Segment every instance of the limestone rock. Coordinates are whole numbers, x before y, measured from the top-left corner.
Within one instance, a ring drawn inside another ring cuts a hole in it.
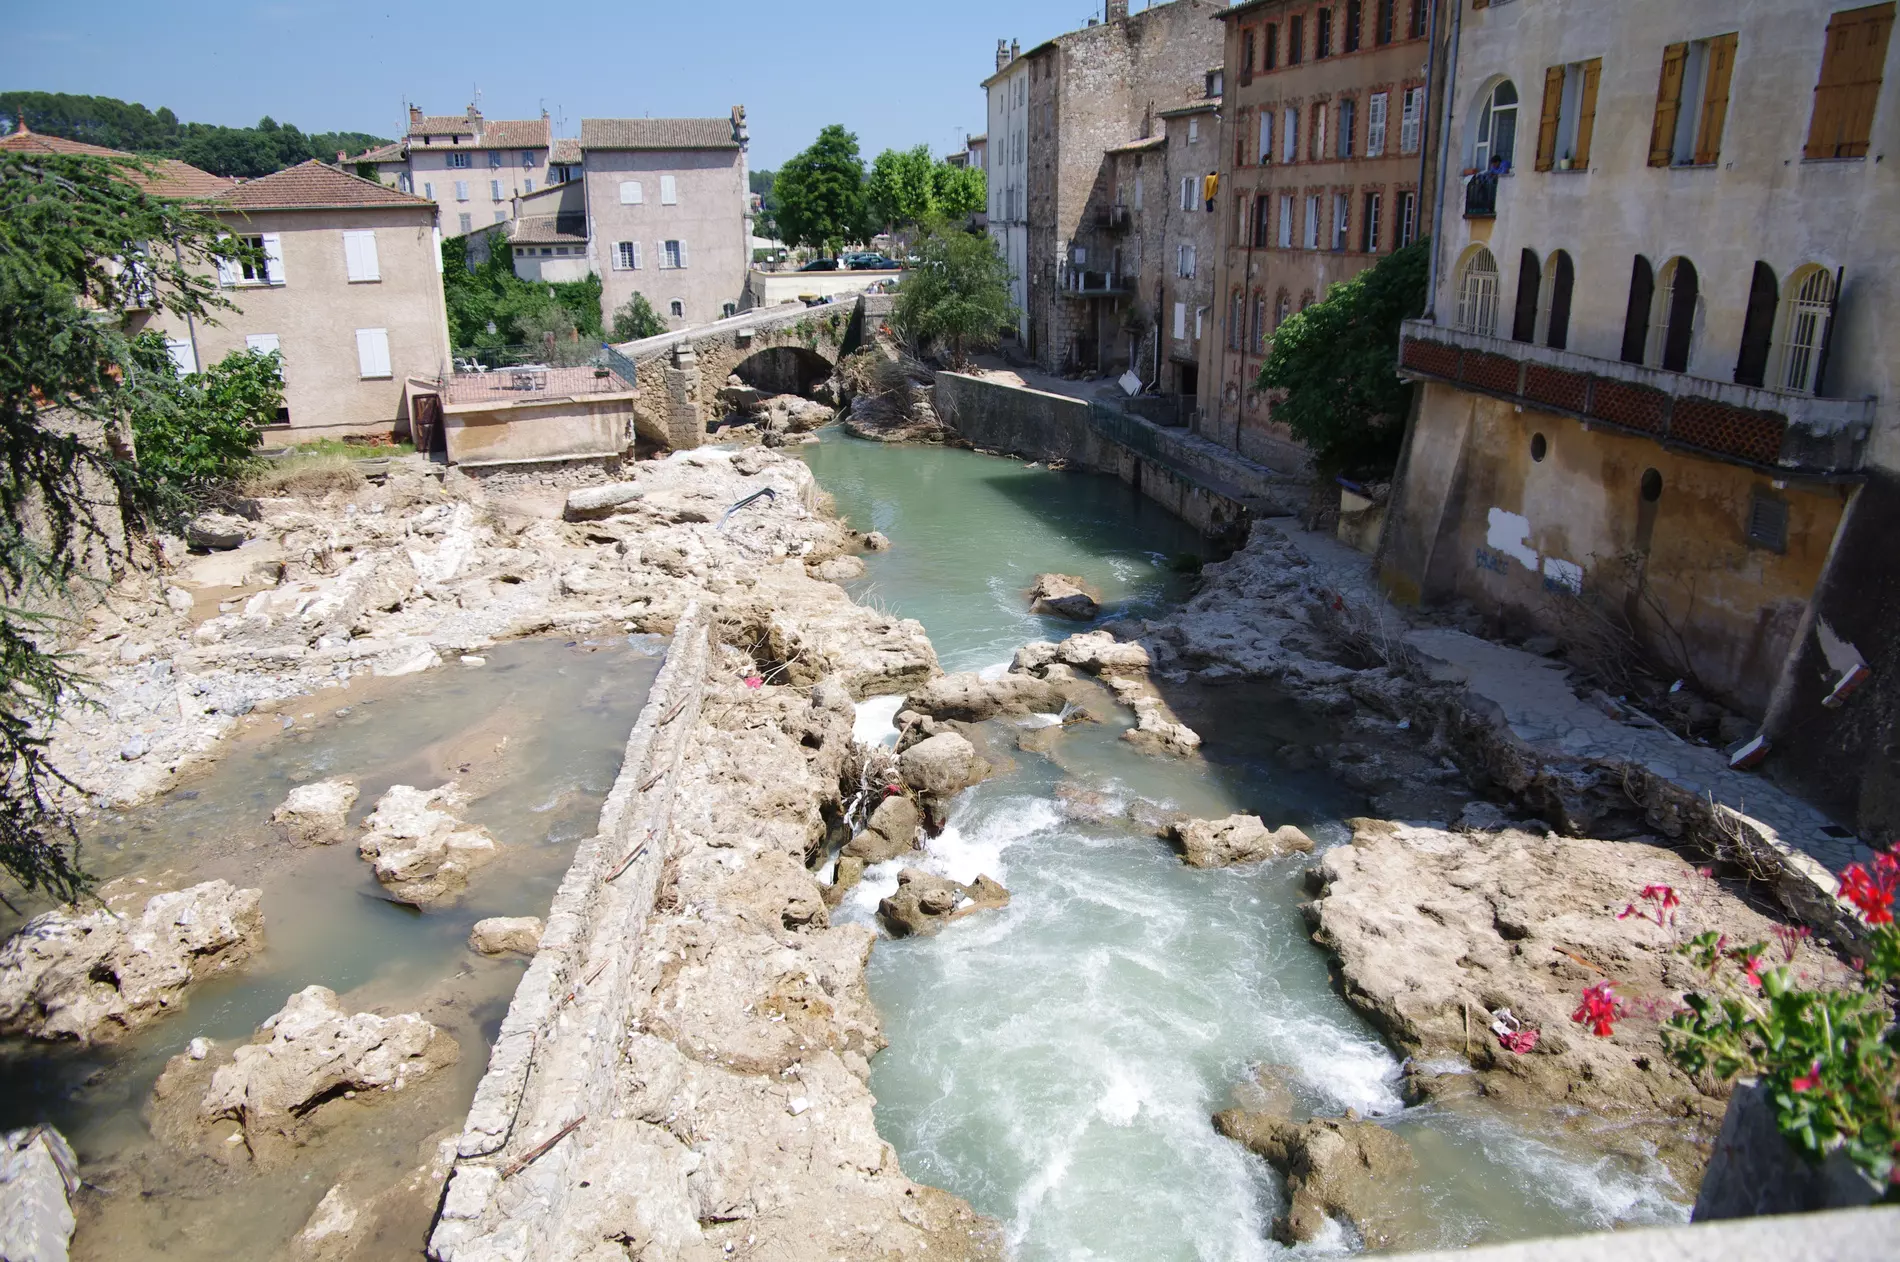
[[[34,917],[0,948],[0,1033],[89,1042],[111,1042],[182,1004],[189,985],[245,959],[262,946],[261,890],[239,888],[217,879],[183,890],[152,896],[136,921],[106,908],[81,913],[68,907]]]
[[[359,842],[359,855],[373,863],[376,877],[397,898],[424,906],[450,899],[466,887],[469,871],[494,859],[499,847],[485,829],[464,825],[452,812],[465,803],[454,783],[428,791],[400,785],[392,787],[379,801],[375,812],[364,822],[367,833]]]
[[[1122,739],[1149,753],[1185,757],[1195,754],[1202,743],[1199,734],[1175,718],[1158,697],[1144,697],[1135,701],[1136,725],[1123,733]]]
[[[427,639],[410,638],[399,641],[376,659],[372,667],[372,674],[378,677],[400,677],[427,671],[441,665],[441,659]]]
[[[1333,1119],[1298,1122],[1270,1114],[1229,1110],[1214,1116],[1215,1129],[1261,1155],[1285,1177],[1290,1203],[1289,1210],[1274,1221],[1274,1237],[1288,1245],[1314,1240],[1329,1216],[1349,1220],[1373,1249],[1399,1244],[1397,1207],[1389,1190],[1416,1165],[1410,1146],[1400,1137],[1376,1123]]]
[[[1220,820],[1191,819],[1175,822],[1170,829],[1170,839],[1181,848],[1183,861],[1190,866],[1202,868],[1221,867],[1256,862],[1296,852],[1311,852],[1314,847],[1313,839],[1296,826],[1288,825],[1270,831],[1257,816],[1237,814]]]
[[[1055,660],[1097,674],[1145,671],[1151,663],[1150,654],[1142,644],[1136,642],[1122,643],[1107,631],[1094,631],[1071,636],[1056,646]]]
[[[840,556],[828,559],[810,567],[811,576],[826,582],[842,583],[862,577],[866,571],[863,561],[855,556]]]
[[[863,542],[867,550],[874,551],[888,551],[892,545],[890,539],[881,532],[874,531],[864,536]]]
[[[1007,674],[996,680],[984,680],[976,672],[962,672],[937,678],[906,697],[905,708],[941,720],[980,722],[1001,715],[1023,715],[1031,713],[1060,713],[1067,701],[1065,694],[1054,684],[1027,674]]]
[[[346,828],[348,813],[358,800],[359,790],[355,782],[346,778],[336,778],[299,786],[293,789],[271,817],[289,839],[300,844],[328,844],[337,841]]]
[[[627,508],[645,496],[645,490],[630,481],[599,486],[579,488],[568,493],[563,506],[563,519],[572,522],[589,521],[603,519]]]
[[[928,936],[936,933],[951,920],[978,910],[999,908],[1008,905],[1010,894],[1000,883],[984,874],[967,886],[944,877],[916,869],[906,869],[899,874],[897,892],[879,902],[879,918],[894,937]]]
[[[885,862],[907,853],[914,849],[917,833],[922,821],[918,807],[910,798],[900,793],[886,797],[872,814],[864,829],[844,847],[843,854],[870,864]]]
[[[230,1063],[219,1066],[197,1107],[198,1119],[206,1124],[228,1119],[237,1122],[253,1155],[278,1143],[294,1141],[298,1121],[325,1102],[344,1093],[396,1092],[456,1061],[460,1050],[451,1036],[413,1012],[385,1018],[368,1012],[346,1014],[329,988],[312,985],[291,996],[282,1010],[265,1020],[250,1043],[237,1048]]]
[[[1100,614],[1100,605],[1084,588],[1083,580],[1077,577],[1050,573],[1037,575],[1030,591],[1032,612],[1078,621],[1088,621]]]
[[[209,512],[194,518],[185,528],[186,541],[190,547],[212,551],[226,551],[238,548],[253,536],[252,524],[234,515],[218,512]]]
[[[899,760],[900,773],[906,784],[923,794],[946,798],[979,781],[987,774],[987,767],[977,756],[974,746],[964,737],[954,732],[943,732],[918,743],[904,751]]]
[[[511,953],[532,956],[538,950],[543,928],[542,921],[536,917],[494,917],[478,921],[471,930],[469,944],[472,949],[484,955],[501,955]]]
[[[42,1125],[9,1132],[0,1143],[0,1257],[10,1262],[65,1262],[76,1222],[68,1200],[81,1187],[77,1157],[58,1130]]]

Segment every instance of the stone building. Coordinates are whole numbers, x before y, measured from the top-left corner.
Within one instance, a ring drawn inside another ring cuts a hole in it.
[[[1252,0],[1223,12],[1225,90],[1219,210],[1221,247],[1208,258],[1216,309],[1211,333],[1202,342],[1201,433],[1252,458],[1265,458],[1285,440],[1284,427],[1272,424],[1268,400],[1254,386],[1275,330],[1286,317],[1420,235],[1429,214],[1430,190],[1420,186],[1433,132],[1427,82],[1432,0]]]
[[[532,120],[489,120],[472,104],[463,116],[425,116],[419,107],[410,106],[407,133],[401,140],[350,159],[360,167],[372,168],[378,180],[437,203],[443,228],[448,235],[464,235],[511,219],[514,198],[554,183],[550,173],[551,127],[547,112]]]
[[[1152,133],[1157,113],[1208,95],[1207,71],[1220,57],[1220,29],[1214,21],[1224,6],[1209,0],[1171,0],[1130,16],[1126,0],[1107,0],[1105,20],[1055,38],[1018,56],[999,47],[997,72],[984,83],[989,95],[991,143],[1006,146],[992,158],[991,229],[1018,275],[1024,349],[1048,371],[1096,371],[1125,360],[1119,329],[1134,295],[1129,282],[1113,271],[1113,253],[1100,260],[1079,239],[1093,235],[1093,217],[1110,206],[1108,151]],[[1020,210],[1006,200],[1000,216],[997,195],[1021,197]],[[1018,160],[1007,147],[1019,135],[1023,156]]]
[[[1752,7],[1716,0],[1634,7],[1608,0],[1575,0],[1562,6],[1518,4],[1457,12],[1457,68],[1439,179],[1449,190],[1439,216],[1431,310],[1404,330],[1401,369],[1421,386],[1387,536],[1385,579],[1401,598],[1467,597],[1502,618],[1576,640],[1629,635],[1642,651],[1734,708],[1762,718],[1776,767],[1839,812],[1889,836],[1900,823],[1900,636],[1892,540],[1900,527],[1900,351],[1890,314],[1900,306],[1900,190],[1881,163],[1900,143],[1892,3],[1846,9],[1818,0]]]

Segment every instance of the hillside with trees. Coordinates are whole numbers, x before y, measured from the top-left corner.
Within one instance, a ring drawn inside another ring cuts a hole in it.
[[[313,158],[333,162],[339,150],[353,155],[388,140],[367,133],[348,131],[305,133],[292,124],[280,124],[267,115],[254,127],[238,128],[202,123],[181,123],[168,107],[152,111],[143,105],[106,97],[30,91],[0,92],[0,122],[9,133],[23,122],[31,131],[138,154],[179,159],[217,175],[258,178]]]

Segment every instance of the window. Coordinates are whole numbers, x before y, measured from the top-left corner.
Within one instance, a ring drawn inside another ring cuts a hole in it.
[[[1304,15],[1295,15],[1288,20],[1288,40],[1286,54],[1286,61],[1289,66],[1300,64],[1304,59]]]
[[[1296,108],[1288,108],[1283,112],[1282,137],[1282,162],[1292,163],[1298,160],[1298,144],[1299,114]]]
[[[1785,553],[1787,545],[1789,506],[1787,502],[1757,488],[1753,493],[1746,529],[1747,543],[1779,553]]]
[[[1349,242],[1350,212],[1350,195],[1342,192],[1334,194],[1332,240],[1331,247],[1336,252],[1345,251]]]
[[[1738,36],[1732,33],[1714,38],[1670,45],[1664,51],[1650,146],[1649,164],[1653,167],[1711,165],[1718,163]]]
[[[1655,286],[1652,266],[1644,256],[1636,255],[1633,260],[1631,278],[1620,358],[1623,362],[1643,364],[1648,338],[1651,307]]]
[[[494,213],[494,223],[499,224],[507,222],[508,216],[508,211],[501,209],[497,209]]]
[[[1431,0],[1413,0],[1408,28],[1408,38],[1417,39],[1425,37],[1427,30],[1428,8]]]
[[[1237,289],[1231,296],[1229,314],[1227,324],[1227,345],[1229,350],[1240,351],[1244,349],[1245,341],[1245,295]]]
[[[1508,79],[1498,83],[1486,95],[1480,110],[1471,166],[1482,172],[1490,170],[1495,162],[1501,171],[1510,171],[1513,161],[1517,117],[1518,95],[1514,85]]]
[[[1241,81],[1243,85],[1251,82],[1256,56],[1256,31],[1250,27],[1242,31],[1241,50]]]
[[[1396,211],[1396,219],[1398,236],[1397,247],[1402,248],[1413,243],[1417,237],[1417,192],[1412,190],[1402,190],[1397,194]]]
[[[490,151],[488,155],[488,164],[491,169],[499,169],[503,166],[504,156],[501,151]]]
[[[455,181],[454,188],[456,200],[464,202],[469,201],[469,183],[466,181]]]
[[[1204,322],[1209,309],[1205,307],[1197,307],[1195,311],[1193,337],[1197,342],[1202,339],[1204,328]]]
[[[686,242],[678,240],[668,240],[663,243],[663,260],[661,265],[664,270],[676,270],[688,267]]]
[[[522,150],[520,156],[520,164],[523,169],[533,169],[536,165],[534,152],[529,150]]]
[[[1588,169],[1601,74],[1601,59],[1547,68],[1535,168],[1539,171]]]
[[[1402,102],[1400,149],[1401,154],[1410,154],[1418,152],[1420,144],[1421,125],[1424,106],[1424,87],[1411,87],[1404,90]]]
[[[435,196],[433,190],[433,185],[429,182],[425,182],[423,188],[423,195],[426,199],[433,200]]]
[[[1282,193],[1279,199],[1279,232],[1278,243],[1281,249],[1293,249],[1294,211],[1294,198],[1292,194]]]
[[[1311,108],[1312,116],[1309,157],[1316,161],[1326,157],[1326,136],[1327,120],[1330,110],[1325,102],[1314,104]]]
[[[1375,45],[1382,46],[1392,43],[1395,36],[1396,20],[1396,0],[1377,0],[1375,27]]]
[[[1255,290],[1252,307],[1252,352],[1257,355],[1265,355],[1270,334],[1267,322],[1267,306],[1264,292]]]
[[[1546,264],[1547,282],[1542,286],[1540,322],[1543,343],[1554,349],[1566,349],[1575,278],[1574,267],[1571,257],[1566,251],[1559,250],[1552,253]]]
[[[1522,343],[1534,342],[1537,321],[1541,283],[1541,264],[1535,252],[1527,248],[1521,252],[1517,294],[1514,308],[1512,340]]]
[[[730,318],[734,316],[738,313],[738,308],[736,303],[728,302],[722,305],[722,318]]]
[[[1276,331],[1290,316],[1292,308],[1292,300],[1289,292],[1283,288],[1278,293],[1275,304],[1273,327]]]
[[[1495,258],[1487,248],[1479,246],[1469,256],[1460,271],[1458,311],[1458,328],[1488,336],[1495,335],[1498,314],[1499,274]]]
[[[1278,24],[1268,23],[1262,28],[1263,58],[1263,69],[1268,70],[1276,69],[1278,65]]]
[[[524,194],[532,194],[535,187],[535,182],[533,178],[524,178]]]
[[[1258,117],[1258,162],[1263,165],[1271,163],[1275,118],[1272,111],[1262,109]]]
[[[1176,340],[1185,342],[1187,334],[1187,307],[1185,303],[1176,302],[1173,307],[1172,337]]]
[[[1320,235],[1321,199],[1318,194],[1308,195],[1306,200],[1303,243],[1305,249],[1314,250],[1319,249]]]
[[[1365,153],[1368,158],[1381,157],[1385,151],[1389,93],[1381,92],[1370,96],[1368,103],[1367,134]]]
[[[268,333],[246,335],[246,350],[262,353],[272,353],[281,354],[280,337],[276,334]]]
[[[1195,246],[1188,244],[1179,244],[1177,248],[1177,275],[1182,278],[1194,278],[1197,268],[1197,254]]]
[[[279,234],[263,234],[239,236],[231,239],[249,249],[254,257],[243,259],[219,259],[217,265],[220,285],[229,287],[241,285],[283,285],[286,280]],[[261,254],[261,262],[255,258]]]
[[[503,189],[502,182],[498,179],[490,180],[491,196],[491,200],[500,201],[503,197]]]
[[[459,229],[460,233],[465,235],[472,231],[472,215],[468,213],[462,213],[458,215],[459,223]]]
[[[678,199],[676,177],[671,175],[662,175],[660,180],[661,188],[661,205],[677,205]]]
[[[1180,187],[1180,209],[1185,211],[1194,209],[1195,199],[1195,178],[1191,176],[1183,176]]]
[[[1342,32],[1342,50],[1349,53],[1361,49],[1363,22],[1363,9],[1362,0],[1347,0],[1344,11],[1344,28]]]
[[[347,274],[350,283],[380,281],[379,263],[375,234],[373,230],[347,230],[342,233]]]
[[[188,375],[197,372],[197,364],[195,348],[192,341],[183,339],[173,340],[167,339],[166,349],[177,371],[182,375]]]
[[[619,185],[619,199],[621,205],[639,205],[644,203],[643,187],[640,181],[621,181]]]
[[[404,193],[413,193],[413,182],[411,174],[407,171],[399,173],[398,178],[397,186],[400,191]]]
[[[1257,248],[1266,248],[1271,244],[1270,227],[1270,217],[1271,199],[1269,195],[1263,193],[1255,199],[1252,245]]]
[[[1837,278],[1816,265],[1800,269],[1790,279],[1779,322],[1782,329],[1775,383],[1778,389],[1805,394],[1821,394],[1838,288]]]
[[[1382,193],[1377,191],[1365,193],[1362,229],[1362,249],[1369,254],[1377,253],[1381,250],[1382,218]]]
[[[1333,11],[1329,9],[1319,9],[1316,15],[1316,36],[1315,59],[1323,59],[1331,55],[1333,35]]]
[[[1740,351],[1734,377],[1738,384],[1760,387],[1765,385],[1771,347],[1779,312],[1779,282],[1773,266],[1758,260],[1754,267],[1748,304],[1746,310]]]
[[[685,309],[683,300],[674,299],[670,303],[669,308],[671,317],[683,319],[685,315]]]
[[[1349,159],[1353,157],[1356,134],[1356,101],[1351,98],[1343,98],[1339,103],[1339,130],[1337,146],[1337,156],[1342,159]]]
[[[465,152],[449,153],[446,158],[446,166],[451,169],[467,169],[470,165],[470,155]]]
[[[1686,258],[1679,257],[1667,263],[1658,275],[1650,325],[1650,343],[1647,348],[1644,362],[1673,372],[1688,372],[1698,304],[1698,276],[1694,265]]]
[[[1865,158],[1867,152],[1888,44],[1897,8],[1892,2],[1833,13],[1827,30],[1825,51],[1814,97],[1810,128],[1804,155],[1807,159]]]
[[[359,361],[359,376],[364,379],[387,378],[392,376],[390,355],[387,332],[385,328],[368,328],[355,330]]]

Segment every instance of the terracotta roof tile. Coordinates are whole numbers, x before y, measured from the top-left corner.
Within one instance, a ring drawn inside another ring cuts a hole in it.
[[[398,141],[369,149],[349,159],[352,162],[396,162],[404,160],[405,155],[402,141]]]
[[[641,119],[582,119],[580,145],[583,150],[737,149],[740,145],[734,135],[732,119],[727,118]]]
[[[555,138],[551,143],[550,163],[575,164],[582,161],[582,149],[580,139],[570,137],[568,138]]]
[[[370,206],[433,208],[435,203],[370,180],[366,180],[313,160],[270,175],[238,184],[216,200],[221,205],[235,209],[248,210]]]
[[[143,161],[153,171],[149,177],[132,173],[130,178],[150,195],[168,198],[199,198],[221,196],[235,186],[229,178],[214,175],[176,159],[144,157],[104,147],[28,131],[22,129],[0,138],[0,150],[12,152],[42,153],[123,158]]]
[[[557,216],[524,216],[514,221],[510,235],[511,243],[522,246],[535,245],[586,245],[587,239],[585,215],[561,215]]]
[[[541,149],[549,147],[552,128],[548,119],[514,120],[472,119],[465,115],[453,116],[426,116],[410,126],[407,133],[409,137],[448,136],[455,138],[449,147],[512,148]]]

